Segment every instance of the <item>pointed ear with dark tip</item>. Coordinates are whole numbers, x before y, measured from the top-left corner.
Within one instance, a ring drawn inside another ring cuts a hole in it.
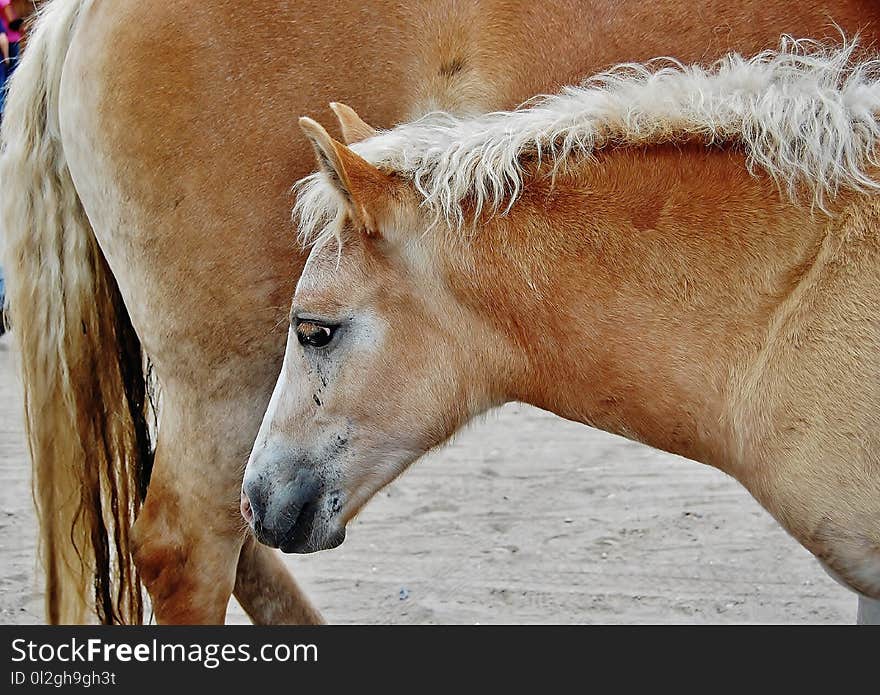
[[[347,147],[333,139],[319,123],[307,117],[299,118],[300,127],[312,143],[315,150],[319,166],[349,205],[353,216],[359,221],[368,234],[379,235],[379,222],[387,213],[392,202],[392,192],[393,182],[391,178]]]
[[[375,129],[363,121],[353,109],[345,104],[337,102],[331,102],[329,105],[333,111],[337,118],[345,143],[350,144],[364,140],[373,136],[378,132]]]

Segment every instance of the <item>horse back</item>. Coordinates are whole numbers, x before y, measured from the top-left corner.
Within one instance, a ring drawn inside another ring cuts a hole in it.
[[[93,0],[82,14],[66,65],[62,123],[71,169],[84,205],[137,328],[160,373],[175,369],[183,376],[238,356],[261,366],[261,380],[275,370],[282,348],[286,307],[304,261],[290,220],[291,184],[314,168],[312,152],[294,123],[300,114],[326,118],[328,101],[347,102],[372,124],[382,128],[437,108],[463,112],[508,108],[535,94],[550,91],[617,62],[672,55],[686,61],[712,60],[732,48],[747,54],[776,45],[782,32],[818,38],[839,36],[832,19],[850,34],[860,29],[867,43],[880,34],[880,5],[862,0],[791,3],[781,0],[664,0],[656,3],[568,0],[546,3],[514,3],[504,0],[419,2],[355,2],[238,3],[231,0],[168,0],[159,14],[152,5],[134,0]]]

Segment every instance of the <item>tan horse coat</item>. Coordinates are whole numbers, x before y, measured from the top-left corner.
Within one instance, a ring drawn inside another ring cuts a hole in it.
[[[302,182],[296,210],[303,234],[315,243],[295,292],[284,364],[244,474],[245,515],[264,542],[301,552],[335,547],[364,503],[410,464],[487,409],[515,399],[719,468],[737,478],[836,578],[860,594],[861,619],[880,608],[880,439],[878,435],[880,334],[875,298],[880,286],[880,203],[877,161],[880,138],[880,62],[849,64],[849,49],[802,54],[807,45],[786,47],[751,61],[729,60],[711,71],[676,67],[653,73],[628,67],[526,109],[478,117],[422,119],[345,147],[309,118],[300,123],[315,145],[321,172]]]
[[[831,19],[850,34],[860,28],[869,42],[879,35],[880,7],[865,0],[792,3],[782,0],[624,2],[563,0],[547,3],[447,0],[432,3],[352,2],[241,3],[230,0],[167,0],[158,26],[154,6],[135,0],[58,0],[52,2],[11,91],[4,140],[22,145],[8,151],[3,162],[4,197],[39,202],[46,170],[60,171],[56,194],[72,210],[81,204],[88,217],[66,216],[57,221],[23,205],[5,212],[10,296],[30,389],[30,431],[42,500],[54,486],[61,500],[69,482],[60,472],[69,460],[87,472],[90,437],[127,418],[131,407],[105,417],[93,398],[85,411],[63,406],[95,388],[95,371],[78,351],[100,349],[25,327],[29,316],[48,310],[73,326],[99,324],[99,316],[113,317],[114,278],[137,335],[154,365],[164,398],[150,492],[134,527],[131,548],[159,622],[221,622],[232,591],[257,622],[319,620],[273,553],[249,541],[237,512],[242,470],[279,368],[289,300],[305,257],[296,247],[290,219],[290,184],[313,168],[312,154],[294,124],[295,115],[322,113],[331,99],[349,102],[369,121],[383,127],[438,107],[464,113],[511,107],[534,94],[551,91],[611,63],[671,54],[686,61],[706,60],[734,48],[748,54],[775,45],[781,32],[818,38],[836,35]],[[49,615],[53,621],[80,620],[91,603],[88,581],[62,543],[45,548],[50,566]],[[136,601],[98,589],[105,619],[138,620]],[[44,538],[61,538],[72,523],[72,509],[62,505],[54,516],[43,510]],[[63,365],[67,400],[52,398],[55,382],[42,383],[36,375],[47,365]],[[81,527],[87,575],[93,570],[92,528]],[[116,539],[122,566],[127,566],[129,542],[124,533]],[[95,305],[95,278],[107,283],[108,298]],[[697,445],[690,421],[684,419],[679,437]],[[124,460],[128,445],[120,444],[122,453],[109,449],[108,465]],[[71,446],[44,445],[52,430]],[[60,286],[68,299],[83,292],[82,304],[61,303]],[[47,268],[38,258],[64,259]]]

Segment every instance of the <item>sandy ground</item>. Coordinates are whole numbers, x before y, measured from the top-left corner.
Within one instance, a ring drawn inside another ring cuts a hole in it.
[[[807,552],[787,536],[736,482],[713,469],[655,451],[521,405],[511,405],[473,425],[444,450],[423,461],[376,498],[349,529],[348,539],[339,549],[315,555],[289,557],[287,562],[331,623],[854,623],[856,598],[830,580]],[[29,469],[21,426],[20,395],[9,337],[0,338],[0,623],[33,623],[42,621],[41,581],[35,558],[35,523],[29,485]],[[235,602],[230,605],[229,622],[247,622]]]

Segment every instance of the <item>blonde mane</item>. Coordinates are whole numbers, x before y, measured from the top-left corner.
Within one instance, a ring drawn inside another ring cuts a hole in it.
[[[697,139],[709,146],[730,144],[742,148],[750,170],[763,169],[793,198],[799,190],[809,191],[816,206],[842,189],[869,190],[879,187],[866,170],[877,165],[876,145],[880,135],[880,60],[853,62],[857,39],[832,50],[814,42],[783,37],[779,50],[765,52],[749,59],[732,53],[709,67],[687,66],[666,57],[643,64],[622,64],[554,95],[536,97],[515,110],[466,118],[437,112],[352,145],[352,149],[376,166],[411,180],[428,210],[454,228],[465,224],[461,203],[467,199],[470,211],[509,211],[524,187],[523,155],[537,158],[552,173],[573,156],[587,157],[607,146],[639,146]],[[343,204],[324,175],[318,172],[298,182],[295,212],[303,244],[338,233],[344,216]]]

